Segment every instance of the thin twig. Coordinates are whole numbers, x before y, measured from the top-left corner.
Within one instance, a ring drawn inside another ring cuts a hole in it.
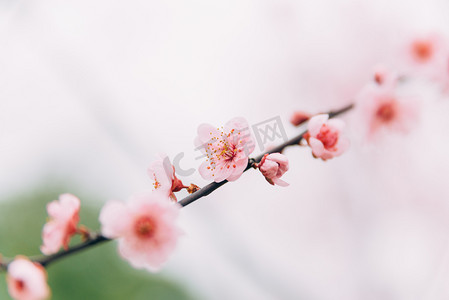
[[[54,262],[66,256],[80,252],[91,247],[112,240],[98,234],[87,241],[81,243],[72,247],[65,251],[60,252],[50,256],[44,256],[33,258],[31,260],[40,264],[45,267]],[[210,194],[214,191],[228,182],[229,181],[225,180],[217,183],[215,182],[210,183],[202,188],[179,201],[178,204],[183,207],[189,205],[197,200]],[[257,163],[259,163],[265,154],[280,152],[289,146],[298,145],[307,131],[306,131],[280,145],[265,152],[254,158],[250,159],[247,166],[244,171],[245,172],[253,167]],[[352,109],[355,105],[351,104],[339,110],[328,112],[330,118],[340,115]],[[0,270],[6,270],[8,265],[11,260],[1,260],[0,265]]]

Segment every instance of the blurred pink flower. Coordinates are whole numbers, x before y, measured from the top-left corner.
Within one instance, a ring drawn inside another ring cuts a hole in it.
[[[250,133],[247,121],[243,118],[234,118],[227,123],[224,128],[217,128],[207,124],[200,125],[198,129],[198,135],[195,141],[196,147],[201,148],[202,152],[206,154],[207,160],[203,162],[199,168],[199,172],[202,177],[207,180],[213,180],[216,182],[220,182],[224,180],[232,181],[236,180],[240,177],[247,166],[249,154],[253,152],[255,147],[254,141]]]
[[[278,153],[268,154],[264,155],[261,161],[258,165],[259,169],[269,183],[273,185],[288,186],[289,184],[279,178],[285,173],[289,170],[289,164],[288,159],[285,155]]]
[[[67,250],[70,239],[77,231],[77,225],[79,220],[80,200],[72,194],[64,194],[59,196],[59,200],[53,201],[47,205],[47,211],[50,218],[48,222],[44,226],[42,233],[43,245],[41,246],[41,250],[45,255],[49,255],[58,252],[61,247]]]
[[[174,193],[179,191],[183,188],[187,187],[183,185],[182,181],[177,178],[175,174],[175,169],[166,155],[162,154],[158,159],[151,163],[147,170],[148,175],[153,181],[154,189],[160,191],[168,196],[173,200],[176,201],[177,199]]]
[[[406,50],[406,56],[408,65],[405,71],[410,73],[415,76],[426,78],[437,83],[445,89],[449,89],[449,43],[446,37],[435,33],[431,34],[419,36],[412,39],[408,42]]]
[[[309,120],[308,127],[308,131],[304,137],[308,143],[312,150],[313,155],[317,158],[321,158],[324,161],[340,155],[349,148],[349,139],[341,135],[345,125],[343,121],[338,119],[329,119],[328,114],[321,114],[313,117]]]
[[[110,201],[103,207],[99,218],[102,225],[102,234],[106,237],[113,239],[119,238],[119,252],[122,257],[130,262],[131,265],[136,268],[144,268],[153,272],[159,270],[168,257],[174,250],[179,236],[182,233],[175,223],[177,219],[179,211],[179,206],[167,200],[168,198],[165,194],[156,191],[139,195],[134,195],[125,203],[117,201]]]
[[[16,300],[43,300],[49,298],[50,294],[50,290],[47,284],[47,275],[45,269],[40,265],[29,260],[28,258],[19,256],[14,261],[9,264],[7,276],[8,291],[11,297]]]
[[[395,72],[388,68],[383,65],[379,65],[374,68],[374,81],[379,85],[388,86],[393,87],[397,85],[399,81],[399,75]]]
[[[419,117],[415,99],[410,96],[403,95],[398,92],[397,86],[389,85],[379,85],[368,83],[362,90],[356,98],[357,105],[356,110],[358,111],[360,122],[363,122],[366,134],[368,139],[372,139],[380,131],[385,129],[402,133],[408,133]]]

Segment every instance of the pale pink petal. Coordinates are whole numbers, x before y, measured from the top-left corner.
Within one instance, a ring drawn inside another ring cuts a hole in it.
[[[76,233],[76,229],[79,219],[80,200],[72,194],[61,194],[58,200],[50,202],[47,206],[47,211],[50,219],[44,226],[42,233],[43,245],[41,246],[41,250],[44,254],[49,255],[58,252],[61,247],[67,247],[71,237]]]
[[[220,182],[227,179],[232,175],[235,170],[233,167],[234,164],[231,162],[229,163],[225,163],[217,165],[215,169],[212,173],[213,175],[212,179],[216,182]]]
[[[339,119],[330,119],[327,123],[329,127],[336,129],[338,132],[342,132],[345,128],[345,122]]]
[[[242,117],[236,117],[227,122],[225,126],[225,130],[226,132],[230,132],[233,129],[244,132],[249,132],[249,126],[247,120]]]
[[[80,209],[80,200],[75,196],[67,193],[65,194],[60,195],[59,200],[61,204],[62,207],[64,207],[64,210],[69,211],[75,211]]]
[[[314,137],[320,132],[322,126],[328,119],[328,115],[326,114],[320,114],[322,115],[317,115],[311,118],[308,123],[308,131],[311,136]]]
[[[47,204],[47,210],[49,217],[53,218],[54,217],[59,215],[64,212],[58,200],[55,200]]]
[[[216,129],[218,128],[212,126],[212,125],[204,123],[199,126],[197,131],[198,135],[199,142],[201,142],[200,146],[201,145],[207,143],[214,137],[219,137],[220,135],[220,131]]]
[[[212,169],[209,162],[208,161],[204,161],[200,166],[198,170],[200,174],[204,179],[208,180],[212,180],[213,178],[212,174]]]
[[[272,179],[275,184],[283,187],[289,186],[289,183],[286,182],[279,178],[276,178]]]
[[[338,142],[336,146],[336,150],[334,155],[337,156],[341,155],[343,152],[347,151],[347,150],[350,146],[350,142],[348,138],[342,137],[341,137]]]
[[[53,221],[45,223],[42,233],[43,240],[43,244],[40,248],[41,252],[46,255],[50,255],[59,251],[59,249],[63,246],[63,242],[65,234],[65,228],[61,228],[61,225]]]
[[[325,149],[323,143],[319,140],[313,137],[311,137],[308,142],[312,150],[312,152],[315,156],[320,157],[323,153]]]
[[[236,167],[232,169],[232,173],[231,174],[227,179],[229,181],[234,181],[238,179],[243,173],[248,164],[248,158],[245,158],[238,160],[234,163]]]
[[[102,233],[105,237],[112,238],[116,238],[124,234],[129,226],[129,214],[127,210],[125,205],[121,202],[117,201],[110,201],[102,208],[99,219],[102,226]]]

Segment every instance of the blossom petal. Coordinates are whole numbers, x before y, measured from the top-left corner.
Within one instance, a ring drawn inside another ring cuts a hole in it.
[[[320,114],[322,115],[317,115],[313,117],[309,120],[308,127],[308,131],[311,136],[314,137],[319,133],[322,126],[328,119],[330,117],[326,114]]]
[[[311,137],[308,142],[312,150],[312,152],[315,156],[320,157],[324,152],[324,147],[323,143],[319,140],[313,137]]]
[[[129,225],[129,214],[127,210],[125,205],[121,202],[117,201],[110,201],[102,208],[99,219],[102,225],[102,233],[105,237],[112,238],[116,238],[122,236],[126,231]]]

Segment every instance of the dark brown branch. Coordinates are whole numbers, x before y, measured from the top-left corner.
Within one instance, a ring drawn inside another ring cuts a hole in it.
[[[111,240],[99,234],[97,236],[85,242],[79,244],[70,248],[66,251],[62,251],[53,255],[33,258],[31,260],[40,264],[45,267],[51,263],[69,255],[77,253],[91,247]],[[214,182],[210,183],[202,188],[179,201],[178,204],[183,207],[187,206],[197,200],[210,194],[217,189],[229,181],[225,180],[218,183]],[[287,147],[297,145],[301,142],[306,131],[284,143],[249,160],[248,164],[244,172],[252,168],[256,163],[260,162],[265,154],[280,152]],[[330,118],[340,115],[352,109],[354,105],[351,104],[337,111],[332,111],[328,113]],[[10,260],[4,260],[0,262],[0,270],[6,270]]]
[[[40,258],[32,259],[34,261],[41,264],[41,265],[45,267],[47,266],[52,262],[71,254],[76,253],[91,247],[105,242],[110,241],[111,240],[101,235],[97,235],[97,236],[89,240],[77,245],[70,248],[66,251],[62,251],[53,255],[49,256],[45,256]]]

